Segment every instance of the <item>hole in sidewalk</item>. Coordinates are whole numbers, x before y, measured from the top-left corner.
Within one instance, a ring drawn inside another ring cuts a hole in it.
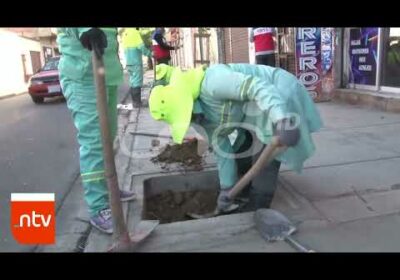
[[[143,218],[145,219],[152,220],[156,219],[160,221],[161,224],[170,223],[180,221],[191,220],[186,214],[188,213],[205,214],[213,211],[216,206],[217,194],[217,190],[200,190],[176,192],[171,190],[168,190],[147,198],[144,203],[146,205]]]
[[[184,175],[172,175],[153,177],[148,179],[143,182],[144,194],[142,218],[145,220],[160,220],[161,224],[171,223],[180,221],[191,220],[186,213],[205,214],[215,210],[219,186],[218,175],[216,171],[203,171],[201,172],[190,172]]]

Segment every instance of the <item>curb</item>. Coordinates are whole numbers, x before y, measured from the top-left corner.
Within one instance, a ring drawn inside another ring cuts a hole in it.
[[[24,92],[22,93],[17,93],[5,95],[0,96],[0,100],[7,99],[14,97],[20,96],[21,95],[28,94],[28,92]]]
[[[400,113],[400,98],[394,94],[384,93],[378,93],[366,91],[359,90],[343,89],[335,89],[333,100],[335,101],[342,102],[353,105],[360,105],[368,108],[372,108],[387,112]]]

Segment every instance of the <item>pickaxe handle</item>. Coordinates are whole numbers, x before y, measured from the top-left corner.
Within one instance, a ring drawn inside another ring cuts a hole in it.
[[[247,172],[236,184],[230,191],[229,194],[230,200],[236,197],[253,178],[259,173],[262,168],[275,158],[276,155],[282,151],[282,147],[280,149],[279,138],[275,136],[272,139],[272,140],[262,152],[260,156],[256,162]],[[283,147],[284,150],[287,147]]]
[[[93,72],[96,86],[97,104],[97,108],[99,117],[101,136],[103,147],[104,164],[106,180],[109,192],[110,205],[113,222],[113,241],[123,247],[128,247],[131,242],[125,221],[124,220],[122,207],[120,198],[120,194],[115,164],[113,146],[113,142],[108,121],[107,100],[107,92],[105,78],[105,69],[103,59],[102,57],[98,58],[94,51],[92,51],[92,56]]]

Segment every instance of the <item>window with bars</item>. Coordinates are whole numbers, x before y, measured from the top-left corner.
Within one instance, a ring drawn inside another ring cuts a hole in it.
[[[286,70],[294,74],[296,73],[295,64],[295,28],[285,28],[277,27],[277,34],[276,38],[277,42],[276,46],[277,50],[277,66]]]

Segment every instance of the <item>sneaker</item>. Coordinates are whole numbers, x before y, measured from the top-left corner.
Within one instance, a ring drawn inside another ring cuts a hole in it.
[[[120,200],[123,202],[134,200],[136,199],[136,194],[132,191],[128,191],[120,190]]]
[[[109,208],[105,208],[107,209],[100,210],[97,215],[94,216],[90,218],[90,222],[92,226],[93,226],[99,230],[104,233],[111,234],[113,233],[112,219],[111,214],[111,209]]]

